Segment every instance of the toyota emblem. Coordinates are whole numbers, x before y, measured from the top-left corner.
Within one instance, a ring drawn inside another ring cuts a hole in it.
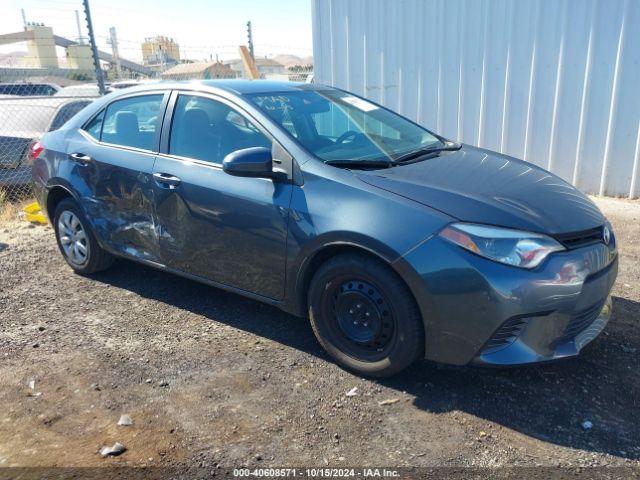
[[[603,240],[606,246],[607,245],[608,245],[610,241],[611,232],[607,226],[604,226],[603,231]]]

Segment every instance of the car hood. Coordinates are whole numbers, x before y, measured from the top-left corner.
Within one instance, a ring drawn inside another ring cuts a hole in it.
[[[460,150],[444,153],[437,157],[388,169],[356,172],[359,179],[370,185],[395,193],[443,212],[462,221],[488,224],[551,234],[576,232],[601,226],[605,220],[601,212],[588,197],[562,179],[532,164],[511,157],[486,150],[465,145]]]

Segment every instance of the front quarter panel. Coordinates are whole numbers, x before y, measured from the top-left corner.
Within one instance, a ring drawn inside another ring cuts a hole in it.
[[[448,216],[405,198],[368,185],[361,181],[350,171],[322,165],[314,161],[304,165],[304,185],[293,189],[291,205],[287,251],[287,267],[288,301],[295,301],[295,313],[306,315],[306,297],[304,281],[306,270],[314,256],[326,248],[339,245],[348,245],[368,251],[391,264],[420,242],[431,236],[452,220]]]

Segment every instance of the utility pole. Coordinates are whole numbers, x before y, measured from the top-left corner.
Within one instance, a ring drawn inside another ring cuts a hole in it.
[[[113,62],[115,66],[116,74],[116,78],[120,79],[122,76],[121,64],[119,56],[118,44],[116,31],[115,27],[110,27],[109,31],[110,35],[108,42],[112,48]]]
[[[84,39],[81,28],[80,19],[78,10],[75,10],[76,23],[78,34],[78,39],[77,37],[78,42],[80,45],[84,45]]]
[[[253,60],[254,59],[255,61],[254,49],[252,33],[252,25],[251,21],[248,21],[246,25],[247,27],[248,42],[248,46],[249,52]]]
[[[98,85],[100,95],[104,95],[106,93],[105,89],[103,73],[100,64],[93,28],[88,0],[83,0],[83,3],[87,25],[89,40],[91,46],[93,59],[96,78]]]
[[[26,31],[27,25],[26,14],[24,8],[21,8],[21,13],[23,22],[23,26]]]

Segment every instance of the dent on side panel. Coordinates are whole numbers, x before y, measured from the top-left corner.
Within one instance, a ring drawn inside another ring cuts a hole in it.
[[[82,153],[93,158],[92,162],[81,164],[67,158],[60,164],[60,172],[77,190],[80,203],[87,213],[101,242],[108,248],[119,253],[151,261],[158,261],[157,240],[153,218],[153,184],[151,175],[155,156],[152,154],[95,144],[76,134],[67,147],[68,151]]]
[[[156,171],[169,173],[181,178],[181,184],[175,189],[165,188],[156,184],[157,226],[163,263],[175,269],[277,300],[282,299],[284,290],[286,241],[291,185],[286,183],[277,183],[268,179],[236,177],[229,175],[217,168],[162,157],[158,157]]]

